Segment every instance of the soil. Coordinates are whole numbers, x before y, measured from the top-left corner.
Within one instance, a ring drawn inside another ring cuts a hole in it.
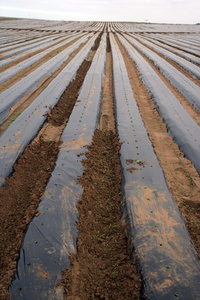
[[[119,157],[118,153],[120,146],[117,136],[110,131],[104,131],[96,130],[93,139],[92,145],[88,147],[87,159],[83,161],[85,168],[84,175],[79,179],[79,183],[83,186],[84,190],[83,196],[77,207],[79,215],[79,222],[77,226],[80,231],[77,243],[77,254],[71,255],[70,260],[73,267],[62,271],[62,281],[67,299],[140,299],[141,281],[135,265],[134,259],[130,257],[127,247],[127,238],[125,232],[125,227],[121,222],[121,214],[120,203],[121,199],[120,190],[120,180],[121,182]]]
[[[79,94],[79,90],[81,87],[83,83],[86,74],[91,64],[92,63],[86,60],[85,60],[80,67],[77,73],[76,77],[70,84],[66,90],[61,97],[57,106],[53,109],[51,113],[48,114],[48,122],[55,126],[61,126],[65,120],[69,118],[70,115],[75,104]]]
[[[2,91],[18,81],[19,80],[24,76],[27,75],[35,69],[40,65],[47,61],[49,59],[63,50],[70,45],[75,41],[79,39],[78,38],[73,41],[69,43],[66,43],[66,45],[59,47],[46,55],[40,60],[29,67],[21,71],[13,77],[10,79],[6,81],[6,83],[0,85],[0,90]],[[5,65],[1,68],[1,72],[3,72],[11,67],[12,67],[19,64],[25,60],[37,54],[46,50],[50,47],[46,47],[41,50],[36,51],[26,55],[25,56],[14,61],[10,63]],[[62,40],[51,45],[51,47],[52,47],[68,39],[64,38]]]
[[[125,232],[126,227],[122,224],[121,217],[121,201],[120,184],[121,180],[119,154],[120,145],[116,132],[115,127],[113,93],[112,59],[109,38],[107,38],[107,54],[101,113],[100,124],[100,130],[95,131],[92,144],[88,146],[87,159],[82,162],[85,168],[83,176],[79,178],[79,182],[84,188],[82,199],[77,206],[79,217],[79,221],[77,227],[80,231],[77,244],[77,253],[70,256],[72,268],[63,270],[61,284],[64,288],[66,299],[140,299],[141,280],[136,268],[134,254],[130,255],[127,246],[127,238]]]

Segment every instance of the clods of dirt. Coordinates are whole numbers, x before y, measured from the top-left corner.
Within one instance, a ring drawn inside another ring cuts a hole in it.
[[[127,249],[127,238],[125,232],[125,227],[121,222],[121,210],[120,205],[121,197],[119,188],[121,179],[120,172],[119,153],[120,145],[117,136],[110,131],[104,131],[96,130],[93,138],[93,142],[88,148],[87,159],[83,161],[85,168],[83,176],[79,179],[79,183],[83,186],[84,190],[83,196],[77,207],[79,214],[79,222],[77,226],[80,231],[77,244],[78,253],[71,256],[71,260],[72,268],[67,269],[62,272],[62,284],[64,288],[67,299],[140,299],[141,280],[136,268],[134,261],[130,256]]]

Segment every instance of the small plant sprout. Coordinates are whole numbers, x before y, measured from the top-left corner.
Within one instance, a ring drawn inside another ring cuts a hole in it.
[[[178,293],[175,293],[174,296],[177,297],[179,296]]]

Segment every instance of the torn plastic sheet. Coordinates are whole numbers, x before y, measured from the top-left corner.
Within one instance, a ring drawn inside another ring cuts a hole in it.
[[[55,167],[39,206],[40,215],[34,218],[27,231],[20,254],[17,271],[14,276],[12,283],[9,290],[13,299],[63,299],[63,290],[54,286],[61,280],[61,272],[65,267],[70,267],[69,254],[76,251],[77,230],[76,225],[78,218],[76,206],[82,195],[83,189],[77,182],[78,177],[82,175],[83,171],[82,160],[87,151],[86,145],[91,144],[94,131],[99,126],[101,96],[102,88],[102,78],[104,75],[104,70],[106,58],[106,34],[103,34],[100,45],[94,57],[91,67],[88,72],[85,79],[76,105],[73,110],[66,127],[63,132],[61,139],[63,143],[61,147]]]
[[[65,49],[61,52],[40,66],[35,70],[6,90],[0,94],[0,123],[2,123],[5,118],[9,113],[12,106],[17,103],[30,93],[37,89],[39,84],[47,77],[51,76],[53,71],[57,70],[62,63],[67,60],[70,54],[71,53],[80,46],[80,44],[85,42],[91,34],[88,34],[82,37],[81,36],[84,34],[80,34],[80,35],[80,39],[70,46]],[[78,36],[71,38],[70,37],[69,41],[74,39]]]
[[[169,190],[162,170],[155,154],[142,120],[135,100],[132,91],[125,65],[122,56],[114,38],[113,34],[111,34],[111,46],[113,58],[114,95],[116,114],[116,124],[121,144],[120,154],[122,181],[121,185],[122,191],[122,214],[127,226],[127,233],[131,252],[135,251],[138,262],[138,266],[143,280],[143,288],[142,299],[160,299],[164,300],[175,299],[175,294],[178,295],[178,299],[200,299],[200,264],[195,250],[188,233],[185,224],[176,204]]]
[[[183,107],[174,95],[168,88],[143,57],[125,40],[126,39],[118,34],[117,35],[129,54],[132,59],[136,64],[139,71],[141,75],[141,78],[152,97],[159,114],[163,119],[166,124],[168,130],[168,134],[173,138],[174,142],[178,145],[180,149],[185,155],[193,164],[199,174],[200,174],[200,128]]]
[[[99,34],[95,34],[89,41],[70,62],[43,91],[23,112],[8,128],[2,135],[0,138],[0,187],[5,183],[5,178],[9,176],[13,170],[13,166],[16,161],[20,156],[24,149],[33,139],[37,134],[40,129],[43,125],[46,120],[46,113],[50,111],[50,107],[53,108],[56,104],[66,88],[75,77],[78,69],[82,63],[87,57],[98,35]]]
[[[180,72],[174,67],[158,55],[149,49],[145,47],[135,39],[124,34],[124,35],[131,43],[133,45],[149,58],[155,65],[163,74],[179,91],[189,102],[193,104],[196,109],[200,111],[200,87],[195,84],[188,78]],[[199,69],[199,79],[200,77],[200,67]]]

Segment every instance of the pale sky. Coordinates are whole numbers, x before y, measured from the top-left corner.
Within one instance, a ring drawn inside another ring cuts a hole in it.
[[[40,0],[0,0],[0,16],[41,19],[56,20],[92,21],[121,21],[144,22],[192,24],[200,23],[200,0],[119,0]]]

